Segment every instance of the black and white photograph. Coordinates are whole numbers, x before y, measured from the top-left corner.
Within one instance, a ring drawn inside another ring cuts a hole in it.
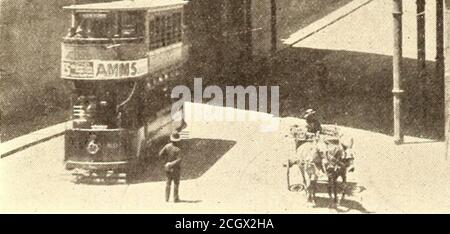
[[[450,0],[0,0],[0,213],[11,214],[311,214],[450,214]],[[228,220],[219,219],[214,223],[181,217],[170,228],[208,230],[214,226],[227,229],[275,229],[280,226],[269,217]]]

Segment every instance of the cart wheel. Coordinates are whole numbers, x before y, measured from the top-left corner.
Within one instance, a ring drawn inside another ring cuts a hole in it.
[[[305,188],[303,184],[294,184],[290,186],[290,191],[297,192],[301,192],[305,190]]]

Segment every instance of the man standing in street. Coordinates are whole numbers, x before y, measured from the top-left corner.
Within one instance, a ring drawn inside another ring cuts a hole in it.
[[[163,147],[159,153],[159,156],[164,158],[165,164],[164,168],[166,173],[167,179],[166,184],[165,197],[167,203],[170,197],[171,188],[172,180],[174,183],[174,202],[180,202],[178,191],[179,189],[180,178],[181,164],[182,159],[179,146],[180,139],[180,133],[176,132],[169,137],[171,142],[167,144]]]

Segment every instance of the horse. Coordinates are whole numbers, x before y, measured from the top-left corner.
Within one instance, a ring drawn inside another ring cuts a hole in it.
[[[298,147],[296,154],[297,157],[296,160],[292,161],[289,166],[293,165],[297,165],[299,167],[303,180],[304,189],[306,193],[308,203],[316,203],[316,187],[320,171],[325,174],[325,170],[323,162],[326,152],[327,148],[325,142],[317,135],[315,139],[304,143]]]
[[[334,207],[341,202],[344,201],[347,188],[347,173],[355,170],[353,162],[354,162],[353,139],[354,138],[350,138],[346,141],[340,136],[337,144],[327,144],[327,148],[325,156],[325,168],[328,180],[328,184],[327,188],[330,199],[330,207]],[[342,183],[343,191],[341,199],[338,202],[337,189],[337,181],[340,176],[342,179]]]

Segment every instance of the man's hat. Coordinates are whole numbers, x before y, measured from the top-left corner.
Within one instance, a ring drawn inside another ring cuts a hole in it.
[[[181,138],[179,133],[177,132],[175,132],[171,134],[170,139],[172,142],[177,142],[181,141]]]
[[[306,118],[311,115],[316,113],[317,112],[312,109],[309,109],[305,111],[304,119],[305,118]]]

